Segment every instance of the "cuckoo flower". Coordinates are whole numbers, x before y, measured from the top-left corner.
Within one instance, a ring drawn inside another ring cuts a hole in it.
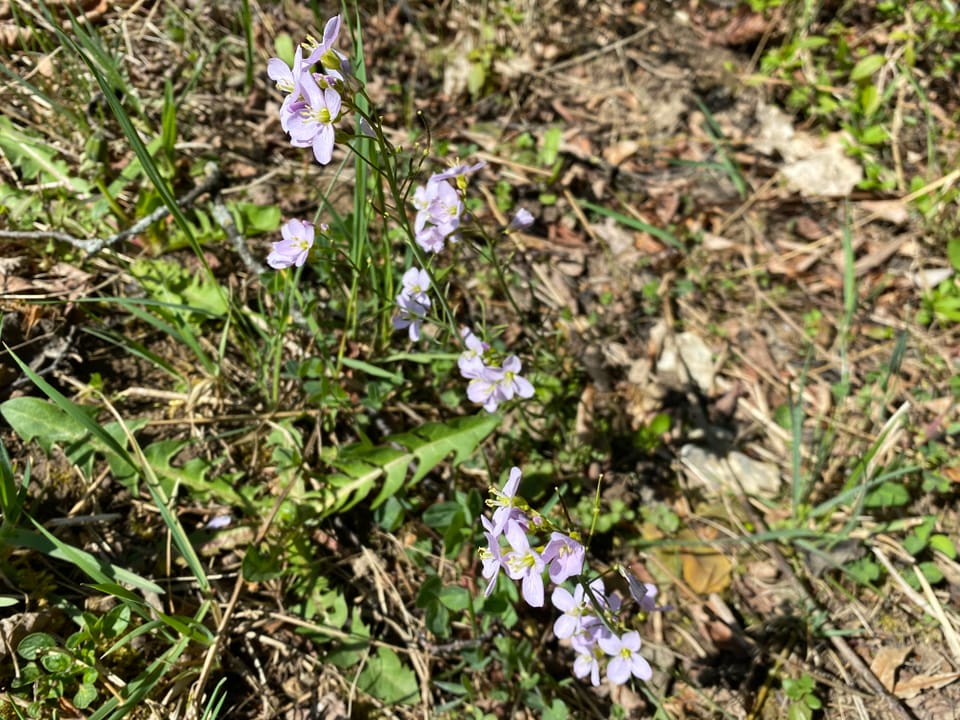
[[[301,75],[300,89],[305,101],[303,106],[290,119],[288,125],[292,145],[300,147],[312,147],[316,160],[322,165],[328,164],[332,158],[332,151],[335,141],[335,122],[339,119],[341,110],[341,95],[325,81],[326,88],[321,89],[316,80],[309,72]]]
[[[458,185],[467,181],[462,179],[468,174],[472,173],[480,169],[486,165],[486,161],[481,161],[473,165],[460,164],[452,167],[444,171],[431,175],[430,181],[438,181],[451,179],[455,179]]]
[[[529,519],[520,506],[520,502],[516,496],[522,476],[522,471],[517,466],[510,469],[509,477],[502,490],[492,489],[493,499],[487,501],[488,506],[495,507],[493,517],[491,531],[496,536],[501,536],[510,525],[516,524],[524,531],[529,528]]]
[[[533,607],[542,607],[544,603],[544,584],[542,574],[545,565],[540,555],[531,546],[524,530],[518,523],[508,523],[506,530],[506,536],[511,549],[505,556],[505,565],[509,578],[516,580],[522,580],[521,587],[521,594],[525,601]]]
[[[543,550],[542,557],[549,566],[549,576],[552,582],[559,584],[571,577],[580,575],[583,569],[585,554],[584,546],[569,536],[558,532],[553,532],[550,539]]]
[[[571,638],[571,644],[576,654],[573,666],[574,675],[578,678],[590,677],[593,686],[598,686],[600,682],[600,660],[604,659],[605,655],[603,651],[597,644],[597,634],[605,629],[602,624],[597,623],[591,630],[579,632]]]
[[[600,622],[595,613],[596,611],[590,598],[586,595],[582,584],[578,584],[574,589],[573,593],[562,587],[556,587],[551,596],[551,604],[563,614],[554,622],[554,634],[561,639],[573,637],[589,626]],[[597,577],[590,585],[591,590],[598,599],[604,596],[605,591],[602,579]]]
[[[484,528],[484,534],[489,547],[479,550],[482,562],[482,577],[488,580],[484,596],[489,596],[494,589],[500,569],[504,567],[505,562],[500,543],[500,536],[494,532],[492,523],[485,517],[481,517],[481,521]]]
[[[507,227],[507,232],[526,229],[532,225],[534,221],[534,217],[529,211],[524,208],[519,208]]]
[[[503,375],[497,380],[497,393],[500,401],[510,400],[515,396],[526,399],[533,396],[534,389],[530,382],[519,375],[522,368],[521,362],[517,356],[511,354],[502,363]]]
[[[276,84],[277,88],[287,94],[280,108],[281,128],[288,133],[290,120],[303,106],[300,89],[301,77],[303,69],[302,47],[297,47],[295,54],[292,68],[288,67],[280,58],[271,58],[268,63],[268,75]]]
[[[408,329],[409,338],[413,341],[419,340],[421,326],[432,303],[426,293],[430,286],[430,277],[426,271],[412,266],[404,274],[402,280],[402,288],[395,301],[398,308],[398,315],[393,318],[393,325],[395,329]]]
[[[312,66],[319,61],[325,69],[350,73],[349,64],[345,56],[339,51],[332,47],[338,38],[341,26],[341,19],[339,14],[326,21],[322,40],[319,44],[311,38],[313,47],[310,47],[310,54],[307,59],[307,66]]]
[[[481,376],[486,366],[484,360],[484,356],[490,346],[481,340],[471,331],[467,328],[461,328],[461,334],[466,348],[458,359],[458,368],[462,376],[467,379],[473,379]]]
[[[638,632],[634,631],[625,634],[621,637],[612,634],[598,639],[598,644],[607,655],[611,656],[607,666],[607,677],[613,684],[624,684],[632,675],[642,680],[649,680],[652,676],[652,671],[648,662],[639,652],[641,645],[641,640]]]
[[[305,262],[314,241],[315,230],[313,224],[293,218],[281,227],[282,240],[272,244],[272,250],[267,259],[267,264],[274,269],[282,269],[294,266],[301,267]]]

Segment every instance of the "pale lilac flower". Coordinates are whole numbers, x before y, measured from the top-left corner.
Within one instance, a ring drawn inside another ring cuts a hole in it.
[[[479,377],[485,368],[484,355],[490,346],[481,340],[469,328],[463,327],[460,332],[466,348],[461,354],[458,360],[458,367],[462,376],[467,379],[473,379]]]
[[[321,89],[316,80],[310,73],[302,73],[300,88],[306,103],[290,118],[288,126],[292,145],[300,147],[312,147],[316,159],[322,165],[328,164],[332,158],[332,151],[335,141],[335,129],[334,124],[339,118],[341,110],[341,97],[334,88],[329,86]]]
[[[499,391],[500,384],[504,376],[504,372],[500,367],[484,366],[478,375],[468,383],[467,392],[468,399],[475,403],[480,404],[489,412],[495,412],[502,398]]]
[[[392,319],[393,329],[408,329],[409,339],[414,342],[419,341],[421,327],[430,306],[430,299],[424,296],[421,299],[424,303],[402,293],[395,298],[399,313]]]
[[[484,167],[487,163],[484,161],[480,161],[473,165],[462,164],[452,167],[447,170],[431,175],[430,181],[439,181],[463,177],[468,174],[472,173]]]
[[[551,598],[551,602],[555,608],[563,612],[554,623],[554,633],[558,639],[570,638],[578,634],[586,627],[600,622],[595,613],[595,609],[591,600],[585,593],[583,585],[578,583],[572,594],[564,588],[559,586],[554,589]],[[597,577],[589,586],[596,598],[604,597],[605,591],[602,579]]]
[[[507,523],[506,536],[511,549],[504,557],[506,570],[510,578],[516,580],[521,579],[521,593],[525,601],[533,607],[542,607],[544,603],[544,584],[542,575],[545,565],[541,557],[531,546],[523,528],[518,523]]]
[[[529,211],[524,208],[519,208],[507,227],[507,232],[525,229],[531,226],[534,222],[534,217]]]
[[[298,46],[295,52],[292,68],[288,67],[280,58],[271,58],[268,63],[268,76],[276,83],[276,87],[286,94],[279,112],[282,130],[288,132],[290,119],[304,106],[301,95],[300,87],[303,64],[302,60],[302,49]]]
[[[301,267],[305,262],[314,241],[315,230],[313,224],[293,218],[281,227],[282,240],[272,244],[272,250],[267,259],[267,264],[274,269],[284,269],[292,266]]]
[[[549,564],[549,576],[552,582],[559,584],[571,577],[580,575],[583,568],[585,553],[585,549],[583,545],[567,535],[557,532],[553,532],[543,551],[542,556],[545,562]]]
[[[307,67],[319,62],[328,70],[350,72],[349,65],[346,58],[343,54],[332,47],[339,35],[341,24],[341,19],[339,14],[326,21],[322,42],[311,48],[311,52],[307,59]]]
[[[402,293],[423,304],[430,305],[425,292],[430,288],[431,283],[429,274],[426,270],[412,267],[403,274],[401,282],[402,286]]]
[[[497,381],[497,391],[500,401],[509,400],[515,396],[526,399],[533,396],[534,388],[527,380],[519,375],[522,368],[521,362],[517,356],[511,354],[502,363],[503,376]]]
[[[443,250],[447,236],[440,227],[432,225],[428,225],[418,231],[415,231],[415,240],[420,247],[426,252],[437,254]]]
[[[225,515],[219,515],[212,518],[208,521],[204,527],[206,530],[221,529],[227,527],[232,523],[233,519],[231,515],[227,514]]]
[[[366,118],[361,116],[359,120],[359,129],[361,134],[368,137],[376,139],[377,135],[373,127]]]
[[[488,581],[485,591],[485,596],[489,597],[495,586],[500,569],[504,567],[505,563],[498,534],[494,533],[493,524],[485,517],[481,517],[481,521],[484,528],[484,534],[488,544],[488,548],[479,550],[482,562],[482,577]]]
[[[648,662],[639,652],[641,645],[641,640],[638,632],[634,631],[625,634],[621,637],[611,635],[598,638],[598,644],[608,656],[612,656],[607,665],[607,677],[613,684],[624,684],[632,675],[642,680],[649,680],[652,676],[652,670]]]
[[[630,570],[621,565],[619,568],[619,574],[626,580],[630,594],[640,607],[642,611],[648,612],[667,609],[665,606],[657,606],[655,599],[658,593],[658,589],[655,585],[648,583],[641,583]]]
[[[493,498],[487,501],[488,506],[497,508],[494,511],[491,531],[497,536],[502,535],[510,524],[517,524],[525,531],[529,526],[529,520],[524,512],[518,506],[517,493],[522,476],[521,470],[517,467],[512,467],[507,480],[502,490],[492,489]]]
[[[427,184],[416,189],[413,198],[413,205],[418,210],[414,224],[415,240],[425,251],[436,253],[442,251],[446,239],[456,241],[454,234],[459,226],[463,205],[461,196],[448,182],[431,177]]]
[[[589,675],[593,686],[598,686],[600,682],[600,660],[605,657],[603,650],[597,644],[598,630],[605,630],[601,624],[596,626],[590,631],[581,632],[571,637],[571,644],[576,654],[573,666],[574,675],[581,679]]]

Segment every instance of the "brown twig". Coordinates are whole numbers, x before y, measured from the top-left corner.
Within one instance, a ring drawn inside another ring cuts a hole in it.
[[[161,206],[126,229],[106,238],[78,238],[67,233],[50,230],[26,231],[16,231],[0,230],[0,238],[36,240],[41,239],[51,239],[69,244],[87,253],[87,259],[104,249],[130,237],[140,234],[154,223],[168,216],[171,211],[167,206]],[[188,207],[200,196],[217,188],[223,182],[223,176],[216,164],[210,163],[207,170],[208,174],[204,182],[192,189],[176,202],[179,207]]]

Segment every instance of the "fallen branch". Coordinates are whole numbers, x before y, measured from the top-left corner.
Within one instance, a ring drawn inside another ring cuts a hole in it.
[[[21,231],[0,230],[0,239],[16,239],[39,240],[49,239],[67,243],[87,253],[87,259],[104,249],[130,237],[140,234],[156,222],[170,215],[170,209],[166,206],[161,206],[126,229],[106,238],[79,238],[63,232],[51,230]],[[179,207],[188,207],[200,196],[219,187],[224,178],[216,164],[210,163],[207,167],[207,177],[204,182],[188,192],[176,202]]]

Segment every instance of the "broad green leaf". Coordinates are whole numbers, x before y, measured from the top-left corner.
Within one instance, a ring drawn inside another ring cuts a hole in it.
[[[873,54],[863,58],[855,65],[850,74],[850,82],[859,82],[868,78],[883,66],[885,59],[883,55]]]
[[[73,703],[77,708],[82,710],[88,708],[97,698],[98,692],[95,686],[91,684],[81,684],[78,689],[73,698]]]
[[[42,655],[40,660],[41,664],[48,672],[55,673],[64,673],[68,671],[72,664],[72,659],[70,655],[64,651],[57,649],[50,649]]]
[[[953,238],[947,242],[947,257],[955,270],[960,271],[960,238]]]
[[[864,502],[864,506],[868,508],[889,507],[902,507],[910,502],[910,496],[909,492],[903,485],[890,482],[884,482],[868,494]]]
[[[955,544],[948,535],[940,534],[934,534],[929,541],[929,545],[932,550],[939,551],[952,560],[957,559],[957,552]]]
[[[35,439],[47,454],[54,444],[78,442],[88,436],[87,430],[82,424],[71,418],[62,410],[49,401],[35,397],[24,396],[6,400],[0,407],[0,413],[25,443]]]
[[[39,632],[31,634],[22,639],[17,648],[17,653],[23,658],[30,661],[36,660],[41,653],[47,649],[56,647],[57,643],[54,637],[47,633]]]
[[[372,696],[387,704],[414,704],[419,698],[419,689],[416,676],[413,670],[403,664],[397,654],[390,649],[382,646],[377,648],[377,655],[369,660],[358,678],[358,686]]]
[[[367,497],[382,479],[382,486],[371,504],[375,508],[404,487],[414,486],[429,472],[453,453],[453,465],[463,462],[500,423],[500,416],[486,413],[455,419],[446,423],[430,423],[410,432],[389,436],[390,447],[371,447],[360,444],[344,448],[330,462],[339,472],[325,478],[329,488],[321,493],[307,493],[305,497],[319,497],[324,504],[324,515],[346,510]],[[414,462],[417,468],[408,479]]]

